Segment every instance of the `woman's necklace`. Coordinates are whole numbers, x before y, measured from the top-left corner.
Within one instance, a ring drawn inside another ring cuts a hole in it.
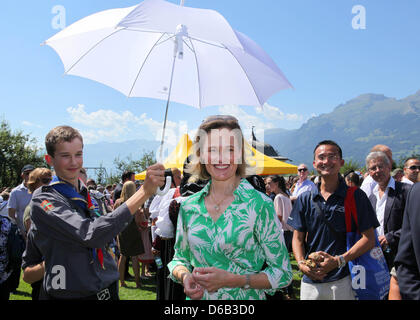
[[[219,203],[217,203],[212,195],[211,194],[212,200],[215,204],[213,206],[214,210],[218,213],[220,212],[220,206],[224,201],[227,197],[223,198]]]
[[[221,205],[225,200],[231,196],[230,194],[227,196],[223,197],[221,201],[219,202],[216,201],[213,194],[214,194],[214,191],[210,190],[209,196],[211,197],[212,202],[214,202],[213,206],[214,210],[218,213],[220,213]],[[237,186],[237,182],[236,184],[235,182],[233,190],[235,190]]]

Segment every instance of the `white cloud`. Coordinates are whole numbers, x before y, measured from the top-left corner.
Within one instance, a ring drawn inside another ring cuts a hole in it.
[[[86,145],[103,141],[116,142],[138,139],[161,141],[163,125],[162,121],[156,121],[145,113],[137,114],[127,110],[116,111],[109,109],[100,109],[88,111],[84,104],[80,104],[66,109],[75,127],[80,131],[84,138]],[[255,109],[251,107],[240,107],[236,105],[227,105],[219,107],[218,113],[233,115],[239,120],[241,126],[246,140],[251,140],[252,126],[258,140],[263,142],[264,138],[264,131],[268,129],[279,128],[290,128],[291,124],[295,127],[306,120],[302,115],[285,113],[278,108],[265,103],[263,108]],[[165,152],[171,152],[176,145],[183,134],[188,132],[192,139],[195,135],[197,128],[193,128],[186,117],[185,121],[181,121],[175,122],[168,120],[166,125],[165,140]]]
[[[219,112],[222,114],[227,114],[235,116],[239,121],[244,133],[245,139],[249,140],[252,132],[252,127],[255,127],[254,131],[257,137],[261,142],[264,138],[264,131],[268,129],[286,127],[292,123],[296,126],[302,124],[305,120],[303,115],[285,113],[278,108],[265,103],[263,108],[255,108],[255,115],[250,114],[253,111],[246,111],[246,109],[235,105],[226,105],[219,108]]]
[[[274,106],[272,106],[267,103],[265,103],[262,108],[256,108],[257,115],[258,114],[262,114],[266,119],[271,120],[278,120],[297,121],[302,121],[304,117],[302,115],[294,114],[286,114],[278,108]]]
[[[119,112],[109,110],[100,109],[96,111],[87,112],[84,105],[80,104],[76,107],[70,107],[66,109],[70,115],[73,122],[80,125],[79,129],[83,136],[86,143],[94,143],[102,141],[110,141],[114,142],[130,140],[134,139],[161,140],[162,131],[163,127],[163,123],[148,117],[146,113],[140,115],[136,115],[127,110]],[[183,124],[179,124],[171,121],[167,121],[165,135],[165,141],[169,146],[174,145],[178,142],[175,138],[179,136],[179,129]]]
[[[29,127],[42,128],[42,126],[38,124],[35,124],[29,121],[25,120],[23,120],[22,123],[22,125]]]
[[[262,136],[265,129],[270,129],[275,127],[273,124],[267,121],[262,117],[249,114],[243,109],[238,106],[234,105],[227,105],[219,107],[220,114],[226,114],[231,115],[237,118],[240,124],[244,134],[246,140],[249,140],[251,136],[252,128],[254,125],[257,136]]]

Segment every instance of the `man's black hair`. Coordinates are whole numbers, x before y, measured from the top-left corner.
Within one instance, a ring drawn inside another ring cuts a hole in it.
[[[126,171],[122,174],[121,178],[124,183],[125,181],[130,179],[131,176],[135,174],[134,172],[130,171]]]
[[[414,156],[410,156],[412,157],[408,157],[404,162],[404,167],[406,167],[406,166],[408,162],[408,161],[413,160],[418,160],[420,159]]]
[[[322,145],[330,145],[334,146],[338,149],[340,157],[341,160],[342,158],[342,150],[338,144],[334,141],[330,140],[324,140],[320,142],[319,142],[314,149],[313,154],[315,160],[315,153],[318,147],[320,147]]]

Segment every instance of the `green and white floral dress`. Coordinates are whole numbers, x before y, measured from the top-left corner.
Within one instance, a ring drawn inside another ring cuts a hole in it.
[[[254,188],[246,179],[242,179],[240,184],[234,192],[234,200],[215,223],[206,209],[204,200],[210,189],[211,181],[199,192],[187,198],[181,205],[178,219],[174,257],[168,265],[171,279],[177,281],[172,274],[173,269],[178,265],[183,265],[191,271],[196,267],[214,267],[222,269],[234,274],[256,274],[262,272],[266,273],[272,288],[263,290],[255,289],[231,288],[222,288],[213,293],[205,292],[203,299],[220,300],[262,300],[266,299],[265,293],[273,294],[275,290],[289,285],[292,279],[292,272],[288,252],[285,245],[280,222],[277,218],[272,200]],[[265,261],[268,267],[261,271]]]

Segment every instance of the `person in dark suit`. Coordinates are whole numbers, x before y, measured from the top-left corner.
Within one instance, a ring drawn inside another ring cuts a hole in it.
[[[395,260],[395,264],[400,292],[402,299],[416,300],[420,300],[420,213],[420,183],[418,182],[413,185],[408,195],[404,214],[404,218],[398,252]]]
[[[405,184],[394,180],[391,176],[392,165],[389,160],[386,154],[380,151],[370,152],[366,159],[366,164],[370,175],[377,184],[374,188],[369,198],[373,207],[376,211],[377,216],[380,226],[377,230],[378,234],[378,238],[383,250],[389,269],[392,269],[401,234],[401,229],[403,221],[403,216],[406,200],[410,185]]]

